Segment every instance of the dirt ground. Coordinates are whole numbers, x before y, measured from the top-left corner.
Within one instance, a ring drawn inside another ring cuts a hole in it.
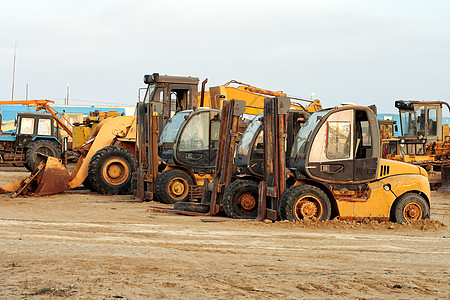
[[[362,223],[330,221],[322,224],[308,223],[295,224],[286,222],[269,223],[231,220],[224,218],[204,218],[162,213],[149,208],[159,203],[133,203],[130,196],[107,196],[90,194],[85,190],[75,190],[60,195],[12,199],[9,195],[0,195],[0,299],[52,299],[56,298],[79,299],[208,299],[212,298],[259,299],[343,298],[382,299],[389,297],[400,299],[421,298],[450,299],[450,230],[445,224],[450,224],[450,196],[432,192],[431,220],[412,225],[371,222]],[[27,174],[12,168],[2,168],[0,172],[1,185]]]

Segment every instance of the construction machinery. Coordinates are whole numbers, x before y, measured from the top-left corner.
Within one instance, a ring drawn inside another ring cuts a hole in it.
[[[429,180],[432,187],[439,187],[444,177],[440,174],[444,166],[450,166],[450,137],[448,124],[442,124],[442,107],[445,106],[450,109],[448,103],[441,101],[408,101],[401,100],[394,102],[399,111],[401,131],[401,136],[397,137],[387,136],[382,139],[384,157],[395,160],[403,161],[424,167],[427,171],[429,176]],[[450,182],[443,181],[444,186],[450,186]]]
[[[201,194],[205,178],[212,180],[214,174],[219,141],[219,130],[221,119],[219,110],[202,108],[197,110],[178,112],[167,124],[161,134],[159,141],[159,155],[162,161],[166,166],[164,170],[157,178],[155,185],[156,198],[165,203],[185,202],[189,199],[197,198]],[[262,132],[261,117],[259,114],[245,130],[239,143],[235,164],[240,172],[234,172],[237,178],[251,180],[256,186],[262,177],[261,165],[263,164],[262,153],[259,142]],[[308,111],[291,109],[290,130],[288,145],[292,145],[292,141],[294,134],[309,115]],[[244,124],[239,121],[239,125]],[[242,126],[238,126],[240,131]]]
[[[244,132],[237,147],[234,163],[238,171],[235,175],[235,179],[230,185],[225,188],[221,204],[225,213],[230,217],[235,218],[255,218],[257,214],[258,192],[258,186],[264,175],[264,164],[268,163],[264,156],[264,114],[260,114],[253,120]],[[301,127],[306,121],[310,115],[308,112],[290,108],[286,118],[286,153],[290,153],[293,143],[293,138]],[[289,106],[289,102],[284,104]],[[289,160],[289,155],[285,156]]]
[[[222,109],[222,101],[226,100],[237,99],[243,100],[246,104],[244,114],[257,115],[263,112],[264,104],[264,100],[267,96],[276,97],[285,97],[288,95],[282,91],[273,91],[256,87],[249,84],[240,82],[235,80],[232,80],[222,85],[209,88],[209,91],[205,91],[203,96],[199,93],[200,106],[209,107],[215,109]],[[290,106],[298,110],[304,110],[310,112],[314,112],[320,110],[322,107],[319,99],[313,100],[301,98],[291,97],[290,96],[291,102]],[[306,106],[304,106],[298,101],[310,103]]]
[[[375,115],[372,110],[366,107],[350,105],[316,112],[311,115],[295,136],[289,162],[285,166],[286,120],[288,99],[284,98],[266,99],[264,117],[264,179],[259,185],[258,220],[265,219],[299,221],[304,219],[325,220],[336,217],[343,219],[361,220],[365,218],[403,223],[428,218],[430,214],[430,190],[426,172],[423,168],[409,164],[380,158],[379,128]],[[293,185],[287,189],[286,180],[288,170],[292,177]]]
[[[48,184],[43,179],[48,178],[58,181],[58,187],[65,187],[54,190],[58,192],[75,188],[82,184],[92,190],[105,194],[126,194],[132,192],[131,180],[135,167],[136,126],[136,116],[119,116],[105,119],[98,124],[93,132],[89,141],[76,148],[81,155],[75,168],[68,179],[64,176],[55,177],[51,174],[60,174],[67,170],[62,164],[52,163],[52,166],[44,165],[39,174],[34,177],[33,173],[28,179],[22,179],[1,187],[4,192],[14,192],[19,189],[24,193],[38,195],[42,186]],[[197,107],[197,91],[198,79],[190,77],[162,76],[155,75],[144,75],[144,81],[147,85],[147,89],[144,103],[162,102],[162,110],[158,117],[158,123],[164,125],[172,114],[179,110]],[[21,188],[24,182],[28,182],[26,188]],[[47,188],[45,194],[52,193]],[[16,192],[16,196],[21,194]]]
[[[61,144],[57,129],[55,122],[60,125],[61,121],[58,117],[51,114],[37,113],[18,113],[15,120],[16,128],[15,133],[3,133],[0,127],[0,163],[5,163],[22,164],[30,171],[36,167],[38,158],[37,153],[41,153],[46,155],[61,158]],[[29,100],[27,101],[0,101],[0,104],[24,104],[28,106],[48,107],[48,104],[54,102],[49,100]]]
[[[239,120],[245,109],[245,102],[240,100],[232,100],[230,101],[224,101],[221,113],[221,119],[218,138],[217,157],[212,180],[208,178],[204,179],[200,202],[176,202],[174,205],[174,211],[184,214],[191,215],[204,215],[211,216],[216,214],[221,211],[221,199],[225,188],[231,184],[233,168],[233,160],[239,129]]]
[[[206,108],[202,108],[196,110],[182,111],[173,116],[164,128],[160,136],[159,143],[159,155],[162,161],[166,166],[162,173],[157,177],[155,185],[155,194],[158,200],[165,203],[173,203],[187,200],[189,196],[193,197],[193,194],[197,193],[201,195],[201,189],[205,178],[213,179],[211,176],[214,172],[215,164],[219,141],[219,130],[221,119],[219,110]]]
[[[201,195],[204,180],[208,177],[210,181],[214,172],[218,141],[218,132],[220,121],[220,110],[223,103],[229,99],[243,99],[246,104],[244,113],[255,114],[262,110],[265,95],[284,95],[284,92],[275,92],[257,88],[240,82],[232,81],[224,85],[210,88],[208,92],[205,91],[205,80],[202,85],[202,91],[198,93],[199,109],[180,111],[171,118],[162,131],[159,140],[159,155],[165,168],[155,181],[155,195],[161,201],[166,203],[185,202],[189,198],[195,198]],[[314,111],[321,108],[319,100],[303,100],[311,103],[306,108],[299,104],[291,104],[297,109]],[[161,81],[161,76],[155,73],[151,77]],[[238,87],[229,87],[231,83],[242,84]],[[175,101],[171,106],[184,107],[179,105],[179,101]]]
[[[134,169],[133,163],[130,167],[129,161],[134,161],[136,138],[136,119],[132,117],[116,117],[101,122],[94,131],[90,140],[75,149],[80,153],[80,158],[74,170],[70,175],[69,183],[67,183],[67,189],[74,188],[82,183],[92,190],[107,194],[126,193],[131,190],[131,175]],[[211,107],[221,108],[223,101],[227,99],[227,95],[210,92],[205,98],[204,81],[202,92],[198,93],[198,77],[163,76],[156,73],[144,76],[144,81],[147,85],[147,90],[143,103],[161,103],[162,107],[161,112],[158,116],[158,128],[163,128],[169,119],[178,111],[198,108],[199,104],[203,105],[202,101],[210,101]],[[317,101],[312,101],[310,108],[315,110],[321,104]],[[256,105],[262,106],[261,95],[254,96],[257,100]],[[225,92],[232,91],[225,87]],[[254,93],[247,90],[245,93]]]

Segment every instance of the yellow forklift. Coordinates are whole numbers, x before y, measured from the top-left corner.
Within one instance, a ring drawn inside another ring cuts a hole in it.
[[[265,105],[265,132],[270,133],[264,135],[264,155],[266,163],[264,167],[264,179],[259,186],[258,219],[284,220],[297,221],[308,219],[320,221],[337,217],[341,219],[360,220],[365,218],[402,223],[429,218],[430,214],[430,191],[427,173],[423,168],[409,164],[380,158],[380,140],[378,123],[372,110],[367,107],[351,105],[316,112],[311,115],[295,136],[288,165],[285,165],[284,150],[286,132],[285,117],[286,113],[285,104],[288,100],[284,98],[267,99]],[[286,188],[286,170],[293,176],[294,183],[290,188]]]

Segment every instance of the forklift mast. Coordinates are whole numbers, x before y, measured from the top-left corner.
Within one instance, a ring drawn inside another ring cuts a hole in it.
[[[137,201],[153,200],[154,183],[158,174],[158,164],[159,166],[158,154],[159,116],[162,110],[162,103],[149,102],[151,103],[138,103],[136,108],[137,120],[137,132],[136,151],[137,155],[136,166],[136,170],[133,174],[133,180],[136,180],[136,188],[133,192]]]
[[[278,203],[286,188],[286,150],[285,148],[287,136],[287,129],[286,122],[290,104],[290,99],[285,97],[277,98],[266,98],[264,104],[264,120],[263,124],[264,128],[264,178],[259,185],[258,213],[257,220],[263,220],[267,218],[273,220],[277,220]]]

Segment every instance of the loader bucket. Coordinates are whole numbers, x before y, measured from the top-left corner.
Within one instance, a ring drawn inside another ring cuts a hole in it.
[[[46,195],[60,193],[69,189],[69,182],[70,174],[68,170],[62,165],[61,160],[50,156],[44,158],[30,175],[26,178],[17,180],[13,182],[0,187],[0,193],[5,193],[12,192],[12,197],[14,198],[20,195]]]
[[[443,166],[441,172],[441,186],[438,191],[442,193],[445,193],[450,194],[450,165],[448,166]]]
[[[64,191],[68,190],[69,186],[70,173],[67,169],[61,162],[61,160],[48,156],[46,162],[45,167],[41,176],[38,175],[38,185],[34,193],[36,195],[46,195],[60,193]]]

